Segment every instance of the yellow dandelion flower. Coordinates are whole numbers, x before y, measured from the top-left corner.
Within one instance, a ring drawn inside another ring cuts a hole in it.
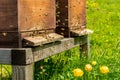
[[[79,77],[83,76],[84,73],[81,69],[77,68],[78,69],[74,69],[73,72],[74,76]]]
[[[92,64],[94,66],[98,63],[96,61],[92,61],[91,65]]]
[[[106,66],[101,66],[100,68],[100,72],[103,74],[107,74],[109,72],[109,68]]]
[[[88,64],[85,65],[85,69],[88,73],[89,72],[92,70],[92,65]]]

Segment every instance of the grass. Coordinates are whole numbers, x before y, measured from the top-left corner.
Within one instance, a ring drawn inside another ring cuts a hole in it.
[[[120,4],[119,6],[120,0],[87,0],[87,26],[88,28],[93,30],[95,32],[91,35],[90,39],[91,47],[91,60],[86,60],[86,58],[82,57],[84,58],[80,59],[79,54],[79,48],[77,47],[68,51],[52,57],[48,58],[44,60],[43,64],[41,64],[42,68],[36,70],[35,79],[36,80],[120,80],[120,40],[120,18]],[[93,60],[97,61],[97,65],[95,66],[93,66],[93,70],[91,72],[87,73],[84,69],[84,68],[86,64],[90,64]],[[81,77],[76,77],[73,75],[73,71],[75,68],[79,68],[83,70],[84,71],[84,75]],[[108,66],[110,71],[108,74],[104,75],[100,73],[99,67],[103,65]],[[38,63],[37,66],[39,63],[38,61]]]
[[[11,66],[1,64],[0,67],[0,80],[12,80],[12,74],[11,76],[12,71],[11,67],[12,68]]]
[[[108,80],[120,80],[120,66],[119,68],[120,62],[120,53],[119,55],[120,51],[120,36],[119,38],[120,33],[120,29],[119,24],[120,26],[119,20],[120,22],[120,17],[119,13],[120,15],[119,9],[120,11],[119,7],[120,7],[118,3],[120,3],[120,1],[119,0],[113,1],[115,0],[108,0],[110,1],[104,0],[99,0],[101,1],[97,0],[96,1],[94,0],[90,0],[90,1],[88,0],[87,5],[88,3],[87,16],[87,24],[88,22],[87,26],[91,29],[94,30],[94,34],[92,35],[91,36],[91,48],[92,60],[96,60],[100,65],[105,65],[109,66],[110,69],[109,78]],[[95,4],[96,2],[97,6],[92,6],[89,4]]]

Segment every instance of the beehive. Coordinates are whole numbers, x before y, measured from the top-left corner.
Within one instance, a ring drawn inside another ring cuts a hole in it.
[[[59,35],[54,33],[55,32],[56,22],[56,18],[55,13],[56,15],[55,8],[55,0],[0,0],[0,48],[8,48],[15,47],[32,46],[36,46],[40,45],[54,41],[58,40],[59,39],[63,37]]]
[[[56,11],[57,15],[56,18],[57,22],[56,24],[57,26],[56,31],[57,33],[65,36],[66,37],[74,36],[78,36],[85,35],[91,33],[91,31],[87,29],[86,28],[86,0],[56,0]]]

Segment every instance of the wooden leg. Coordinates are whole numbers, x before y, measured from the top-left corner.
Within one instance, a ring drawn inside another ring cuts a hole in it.
[[[33,70],[34,65],[32,64],[28,64],[30,65],[23,65],[25,66],[21,65],[13,65],[12,68],[13,72],[12,76],[12,80],[34,80],[33,73],[34,68]]]
[[[90,46],[89,35],[87,35],[86,42],[85,44],[80,45],[80,52],[81,52],[80,56],[81,58],[84,54],[89,60],[90,58]]]
[[[89,60],[91,56],[90,51],[90,36],[88,34],[87,39],[87,57]]]
[[[34,73],[39,73],[43,68],[44,63],[44,59],[41,60],[35,63]],[[35,75],[34,74],[34,76],[35,76]]]
[[[87,43],[80,45],[80,56],[82,59],[83,56],[87,56]]]

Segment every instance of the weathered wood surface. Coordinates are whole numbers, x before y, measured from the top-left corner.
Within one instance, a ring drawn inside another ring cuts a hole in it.
[[[0,48],[0,64],[29,64],[33,62],[33,57],[32,52],[30,48],[13,48],[15,49],[10,48],[12,49]]]
[[[33,51],[34,61],[38,61],[42,59],[46,58],[53,55],[64,51],[74,47],[74,39],[72,38],[66,38],[64,39],[63,39],[59,42],[48,44],[41,47],[35,48],[33,48]]]
[[[51,56],[59,53],[70,49],[76,46],[82,45],[87,43],[87,35],[85,35],[83,36],[71,38],[65,38],[59,41],[43,45],[41,46],[31,48],[33,49],[29,48],[16,48],[12,49],[0,48],[0,64],[8,64],[19,65],[23,65],[30,64],[32,63],[40,60]]]
[[[93,31],[88,29],[78,29],[74,30],[71,30],[71,36],[81,36],[88,35],[93,33]]]
[[[26,37],[24,38],[25,42],[26,42],[24,46],[37,46],[49,43],[56,41],[60,41],[58,40],[63,39],[63,36],[60,35],[55,33],[51,33],[44,35],[45,34],[36,36],[31,37],[30,35],[30,37]]]
[[[33,77],[34,73],[33,75],[34,70],[33,72],[34,68],[34,64],[29,64],[31,65],[24,65],[26,66],[22,65],[17,66],[19,65],[13,65],[12,68],[12,72],[13,72],[12,76],[12,80],[34,80]]]
[[[0,48],[0,64],[10,64],[11,62],[11,49],[6,49]]]
[[[82,59],[82,56],[86,56],[88,60],[89,60],[91,56],[90,51],[90,36],[89,35],[85,36],[82,36],[86,38],[84,38],[85,40],[83,41],[87,41],[81,45],[79,45],[80,47],[80,56]]]
[[[87,56],[89,60],[91,58],[90,49],[90,35],[88,35],[87,38]]]

